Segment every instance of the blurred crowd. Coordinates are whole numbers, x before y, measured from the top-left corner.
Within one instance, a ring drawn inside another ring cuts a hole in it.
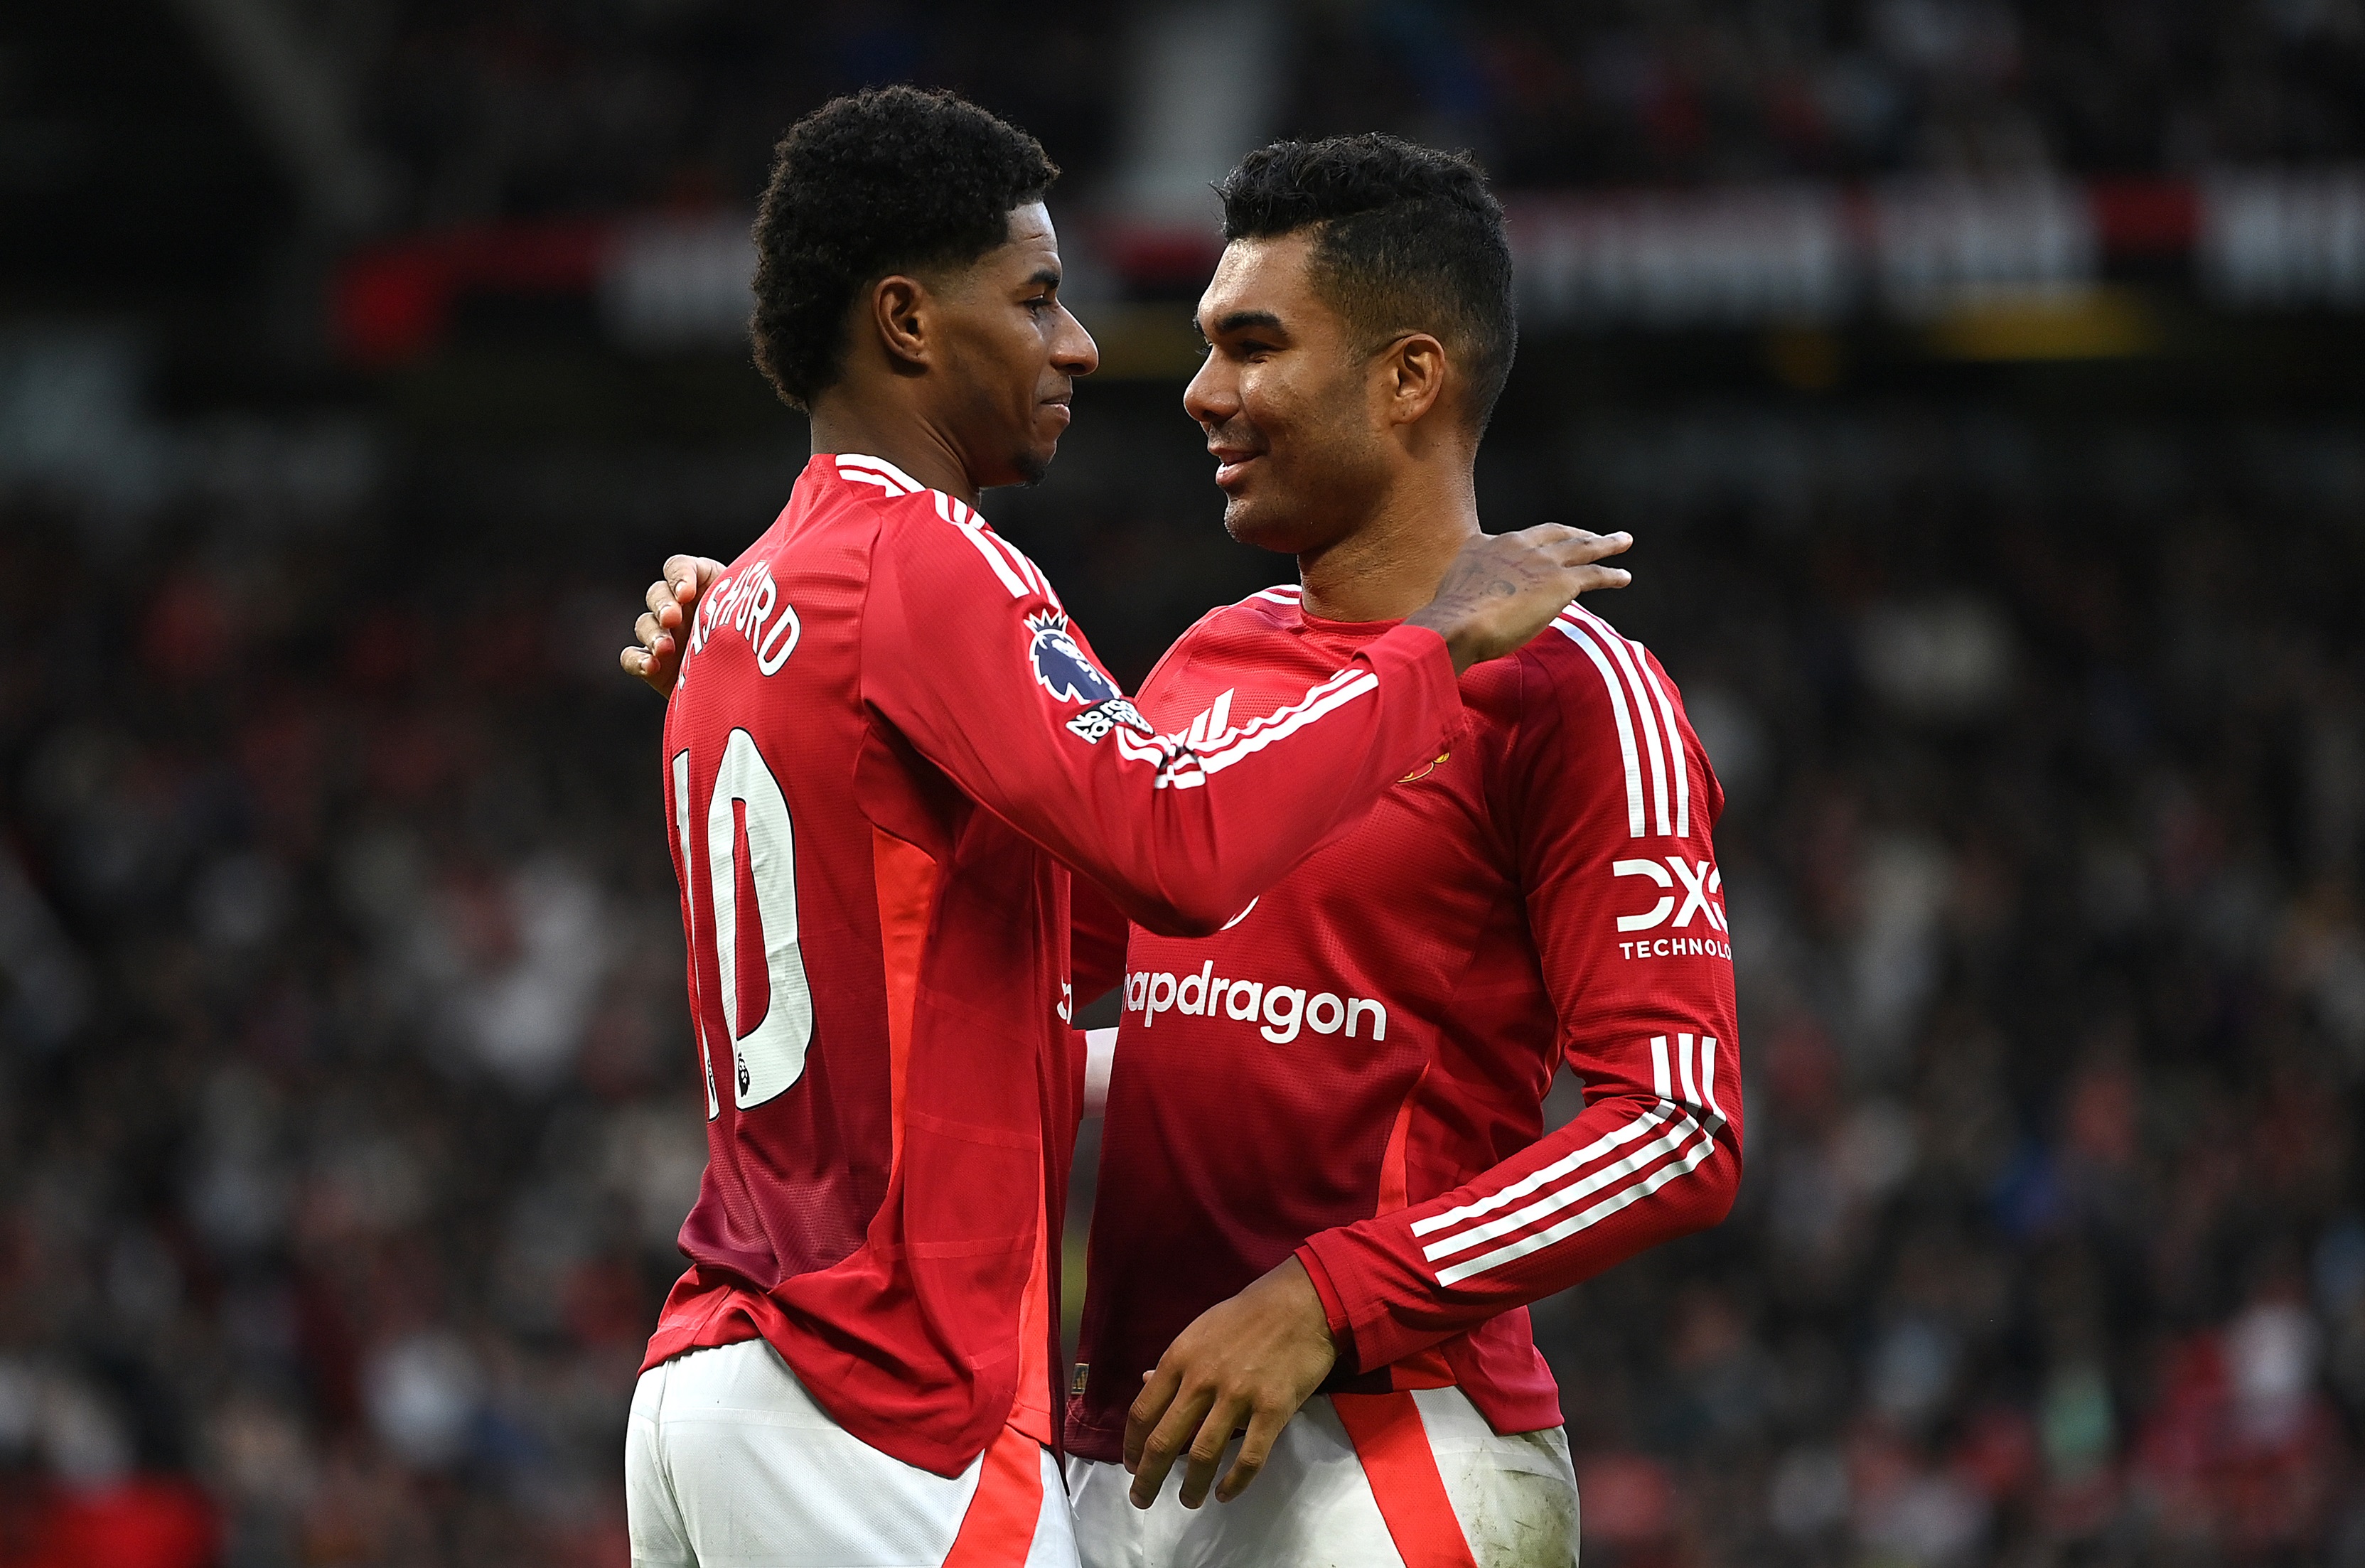
[[[2214,162],[2324,160],[2365,151],[2365,11],[2338,0],[2269,4],[2161,0],[2104,5],[2001,0],[1855,0],[1833,6],[1767,1],[1537,6],[1512,0],[1372,0],[1372,4],[1306,5],[1290,131],[1326,134],[1374,128],[1476,149],[1501,183],[1520,187],[1740,181],[1920,171],[2008,177],[2055,171],[2098,174],[2188,173]]]
[[[1739,960],[1750,1147],[1733,1218],[1538,1307],[1584,1486],[1587,1568],[2365,1567],[2365,440],[2294,422],[2130,425],[1997,405],[1800,414],[1694,398],[1673,414],[1534,404],[1516,381],[1481,465],[1488,518],[1632,527],[1637,585],[1599,608],[1661,654],[1729,790],[1719,838]],[[613,666],[648,570],[671,547],[730,554],[783,498],[800,454],[745,430],[565,431],[572,406],[532,407],[546,447],[400,436],[402,389],[279,387],[254,414],[166,430],[70,375],[0,387],[0,579],[17,585],[18,632],[0,680],[0,1568],[622,1568],[622,1420],[705,1152],[656,765],[659,704]],[[2365,5],[2359,0],[1865,0],[1543,6],[1502,0],[1295,0],[1272,131],[1385,129],[1475,150],[1516,188],[2058,170],[2101,175],[2365,158]],[[748,204],[782,125],[830,93],[896,77],[957,86],[1040,134],[1084,204],[1118,192],[1138,6],[1073,6],[1033,17],[965,0],[296,3],[286,8],[342,74],[393,230],[541,215]],[[1286,569],[1221,540],[1204,465],[1162,382],[1095,386],[1051,481],[985,505],[1043,563],[1127,685],[1198,612]],[[189,210],[106,251],[164,256],[272,225],[186,184]],[[241,367],[267,334],[208,302],[212,351]],[[174,135],[133,141],[160,191],[186,185]],[[1077,1309],[1089,1158],[1071,1210],[1069,1311]],[[1582,377],[1584,352],[1541,341],[1522,361]],[[499,382],[448,420],[544,399]],[[95,50],[114,22],[50,17]],[[149,39],[160,73],[204,73]]]
[[[594,610],[553,573],[472,578],[449,541],[335,532],[256,538],[236,518],[165,518],[135,554],[108,550],[68,516],[18,504],[0,521],[0,556],[17,581],[53,572],[72,605],[0,681],[9,840],[0,857],[0,966],[8,978],[0,1092],[0,1562],[58,1568],[201,1568],[215,1536],[229,1564],[622,1563],[621,1417],[704,1157],[702,1115],[682,1070],[683,1001],[675,896],[656,821],[655,699],[615,677],[612,650],[632,602],[622,570]]]
[[[377,9],[374,26],[348,40],[370,141],[391,161],[400,221],[427,227],[488,218],[646,207],[751,206],[768,173],[773,142],[798,116],[835,93],[901,80],[955,88],[1028,128],[1063,166],[1086,177],[1107,162],[1123,92],[1122,7],[1070,6],[1023,19],[979,0],[839,0],[789,7],[746,0],[676,0],[588,6],[565,0],[507,0],[498,6],[404,0]]]
[[[2357,1148],[2365,1052],[2365,926],[2359,926],[2365,740],[2355,608],[2365,590],[2365,445],[2225,435],[2068,435],[2072,462],[2044,477],[2024,430],[1860,424],[1803,433],[1735,420],[1628,437],[1605,509],[1643,540],[1627,625],[1664,651],[1732,798],[1718,834],[1739,962],[1751,1134],[1741,1204],[1723,1228],[1629,1265],[1539,1311],[1583,1477],[1592,1563],[2365,1563],[2365,1199]]]
[[[2365,728],[2353,608],[2365,594],[2365,449],[2349,435],[2038,439],[2022,426],[1763,423],[1599,427],[1566,447],[1507,434],[1487,485],[1507,521],[1553,497],[1638,532],[1638,586],[1601,607],[1663,654],[1732,799],[1719,834],[1740,961],[1751,1146],[1733,1218],[1538,1307],[1584,1484],[1588,1564],[2365,1564],[2365,1200],[2355,1146],[2365,1059]],[[655,765],[657,703],[611,666],[646,550],[577,532],[500,535],[398,485],[337,528],[260,530],[216,508],[169,508],[138,541],[22,497],[0,510],[0,565],[28,599],[0,695],[0,1565],[145,1568],[622,1564],[622,1416],[704,1153]],[[1059,476],[997,515],[1037,550],[1086,624],[1119,624],[1130,563],[1205,581],[1274,566],[1200,529],[1061,531]],[[1152,642],[1113,656],[1137,679]]]
[[[1245,136],[1394,129],[1433,143],[1474,148],[1507,185],[1541,188],[1945,171],[1978,174],[2189,173],[2218,162],[2323,162],[2365,153],[2365,14],[2353,0],[2136,0],[2116,5],[2046,5],[2028,0],[1856,0],[1829,6],[1743,0],[1709,4],[1538,5],[1498,0],[1296,0],[1277,36],[1290,61],[1271,125],[1243,128]],[[353,63],[369,140],[389,159],[398,222],[434,224],[526,213],[753,200],[779,128],[828,94],[900,78],[957,87],[1036,132],[1070,174],[1070,199],[1088,199],[1124,148],[1123,106],[1138,88],[1128,7],[1066,7],[1025,21],[973,0],[846,0],[786,8],[736,0],[653,0],[601,6],[518,0],[493,6],[410,1],[338,13],[334,31]],[[1210,28],[1225,26],[1224,6],[1207,5]]]

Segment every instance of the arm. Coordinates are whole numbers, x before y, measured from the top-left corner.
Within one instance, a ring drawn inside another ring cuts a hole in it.
[[[1523,732],[1518,756],[1520,846],[1531,926],[1558,1016],[1564,1058],[1585,1085],[1587,1107],[1567,1126],[1452,1190],[1403,1210],[1313,1236],[1295,1254],[1315,1282],[1342,1361],[1358,1372],[1386,1365],[1501,1312],[1562,1291],[1643,1249],[1721,1221],[1735,1197],[1741,1174],[1741,1090],[1729,942],[1709,830],[1722,797],[1664,675],[1639,645],[1609,646],[1616,634],[1597,620],[1586,627],[1623,685],[1622,650],[1651,704],[1628,709],[1630,726],[1650,722],[1687,769],[1692,833],[1632,834],[1624,753],[1606,685],[1585,671],[1566,672]],[[1653,795],[1651,762],[1637,735],[1634,801]]]
[[[1452,648],[1504,651],[1522,641],[1601,569],[1589,561],[1623,544],[1550,527],[1476,542],[1479,586],[1430,606],[1430,624],[1406,624],[1372,642],[1336,674],[1277,713],[1194,746],[1180,735],[1156,735],[1098,666],[1036,567],[957,502],[925,492],[890,501],[874,554],[863,622],[865,700],[880,719],[974,800],[1103,890],[1128,917],[1160,932],[1199,935],[1219,927],[1338,825],[1351,820],[1463,722]]]
[[[1482,538],[1458,554],[1434,601],[1409,619],[1409,623],[1431,626],[1446,638],[1458,675],[1471,664],[1508,652],[1540,629],[1540,624],[1490,650],[1470,635],[1467,612],[1474,602],[1493,599],[1499,612],[1541,567],[1537,559],[1517,560]],[[663,696],[670,695],[678,675],[680,656],[678,640],[702,595],[725,566],[712,558],[678,554],[669,557],[644,596],[646,608],[634,625],[636,644],[620,651],[620,666]],[[1601,538],[1579,531],[1560,529],[1579,543],[1578,552],[1561,557],[1564,567],[1622,552],[1631,542],[1623,532]],[[1623,586],[1631,578],[1623,569],[1595,566],[1579,574],[1575,590]]]

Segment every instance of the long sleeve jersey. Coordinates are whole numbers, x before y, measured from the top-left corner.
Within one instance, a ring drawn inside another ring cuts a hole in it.
[[[1052,1442],[1058,1312],[1046,1239],[1058,1235],[1074,1122],[1069,1054],[1070,868],[1085,873],[1145,928],[1213,930],[1464,724],[1450,658],[1435,633],[1413,628],[1355,651],[1252,725],[1205,743],[1154,734],[1100,667],[1041,573],[970,509],[872,457],[816,456],[778,521],[713,583],[697,608],[664,729],[664,776],[708,1126],[709,1163],[679,1241],[691,1264],[666,1305],[644,1365],[693,1348],[763,1336],[834,1417],[871,1446],[938,1473],[957,1474],[1005,1423]]]
[[[1462,678],[1471,733],[1421,763],[1218,935],[1192,940],[1132,930],[1102,1146],[1080,1361],[1066,1436],[1071,1450],[1113,1461],[1141,1376],[1192,1319],[1295,1253],[1316,1283],[1341,1355],[1328,1389],[1354,1393],[1455,1384],[1505,1433],[1559,1425],[1558,1393],[1531,1340],[1526,1305],[1727,1213],[1740,1177],[1742,1114],[1729,935],[1710,836],[1722,795],[1666,674],[1646,650],[1575,607],[1523,651]],[[1284,703],[1310,675],[1390,634],[1385,624],[1316,622],[1285,588],[1210,614],[1175,644],[1138,699],[1153,723],[1212,744]],[[1547,1136],[1541,1104],[1563,1062],[1583,1081],[1586,1109]]]

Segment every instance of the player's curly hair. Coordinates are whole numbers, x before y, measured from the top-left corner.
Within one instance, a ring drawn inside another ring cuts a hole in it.
[[[1485,173],[1470,154],[1425,148],[1384,133],[1365,133],[1315,141],[1279,140],[1251,152],[1220,185],[1226,240],[1272,238],[1318,227],[1312,255],[1314,286],[1377,350],[1403,331],[1420,330],[1435,334],[1470,381],[1466,418],[1483,432],[1513,362],[1517,335],[1512,297],[1512,263],[1501,207],[1487,188]]]
[[[1032,137],[952,93],[894,85],[835,98],[799,120],[779,141],[753,232],[757,255],[751,332],[756,362],[783,400],[801,409],[844,374],[847,307],[862,288],[892,273],[968,264],[1007,241],[1010,211],[1046,192],[1059,173]]]

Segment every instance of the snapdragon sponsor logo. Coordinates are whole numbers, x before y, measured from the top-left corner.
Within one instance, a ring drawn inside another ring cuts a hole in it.
[[[1180,975],[1166,971],[1135,971],[1126,978],[1124,1011],[1142,1014],[1141,1027],[1153,1027],[1158,1015],[1170,1011],[1189,1016],[1221,1017],[1259,1025],[1259,1032],[1272,1043],[1285,1044],[1296,1039],[1303,1028],[1326,1036],[1345,1032],[1347,1038],[1359,1038],[1366,1026],[1372,1040],[1384,1040],[1388,1015],[1382,1002],[1324,991],[1310,994],[1301,988],[1221,978],[1209,959],[1197,972]]]

